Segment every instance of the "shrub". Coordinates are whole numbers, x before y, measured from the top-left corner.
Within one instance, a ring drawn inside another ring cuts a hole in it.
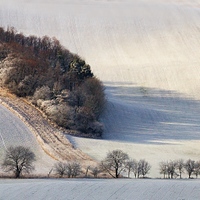
[[[52,93],[49,87],[44,85],[44,86],[37,88],[35,92],[34,91],[33,99],[35,102],[40,99],[45,100],[50,100],[52,95]]]

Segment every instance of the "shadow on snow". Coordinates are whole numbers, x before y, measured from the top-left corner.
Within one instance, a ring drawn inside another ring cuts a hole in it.
[[[120,141],[137,143],[158,144],[165,144],[170,142],[170,140],[200,140],[200,101],[195,100],[187,96],[174,91],[162,90],[153,88],[139,87],[130,83],[104,83],[106,86],[106,92],[108,100],[108,105],[102,120],[105,125],[105,131],[103,135],[103,139],[115,141]]]

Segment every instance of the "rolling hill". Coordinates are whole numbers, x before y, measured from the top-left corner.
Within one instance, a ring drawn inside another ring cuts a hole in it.
[[[199,103],[200,97],[199,88],[200,43],[199,39],[200,25],[200,0],[186,1],[144,0],[108,1],[104,0],[100,1],[91,0],[79,1],[60,1],[47,0],[42,2],[36,1],[32,2],[23,0],[10,1],[0,3],[0,26],[12,26],[26,34],[44,35],[55,36],[71,51],[80,55],[90,64],[95,75],[105,84],[108,103],[107,110],[102,119],[105,125],[105,130],[102,139],[90,139],[67,136],[73,145],[97,160],[101,160],[109,150],[119,148],[125,151],[133,158],[137,159],[144,158],[149,161],[152,166],[150,177],[160,177],[158,166],[159,162],[181,158],[198,160],[200,152],[199,144],[200,138],[200,110]]]

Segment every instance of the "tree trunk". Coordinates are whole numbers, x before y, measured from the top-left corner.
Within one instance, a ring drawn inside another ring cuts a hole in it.
[[[85,175],[86,178],[88,175],[89,167],[91,166],[87,167]]]
[[[115,172],[115,177],[118,178],[119,177],[118,173],[118,169],[116,167]]]
[[[130,178],[130,168],[128,171],[128,178]]]
[[[19,178],[20,176],[20,171],[18,170],[16,170],[15,174],[15,178]]]

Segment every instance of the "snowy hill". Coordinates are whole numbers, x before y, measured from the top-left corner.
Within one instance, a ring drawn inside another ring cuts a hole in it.
[[[51,168],[52,168],[53,164],[55,161],[47,155],[45,153],[42,149],[40,145],[37,141],[35,137],[20,119],[12,113],[6,108],[4,106],[0,105],[0,152],[1,162],[5,154],[5,150],[10,146],[20,145],[30,147],[30,149],[34,152],[36,156],[37,162],[35,165],[36,173],[39,174],[43,174],[47,175]],[[1,171],[2,173],[2,168]]]
[[[105,124],[105,132],[102,140],[86,139],[67,136],[72,143],[86,153],[98,160],[102,159],[109,150],[119,148],[129,153],[130,157],[137,159],[144,158],[149,161],[152,166],[150,177],[159,177],[158,163],[162,161],[177,159],[181,158],[198,160],[200,153],[199,143],[200,137],[200,97],[199,93],[200,87],[200,42],[199,38],[200,30],[200,0],[187,1],[165,0],[149,0],[103,1],[87,0],[82,1],[62,0],[57,1],[49,0],[32,2],[23,0],[9,0],[0,2],[0,26],[13,26],[26,34],[30,34],[55,36],[71,51],[79,54],[90,64],[94,73],[105,83],[108,102],[108,108],[102,120]]]

